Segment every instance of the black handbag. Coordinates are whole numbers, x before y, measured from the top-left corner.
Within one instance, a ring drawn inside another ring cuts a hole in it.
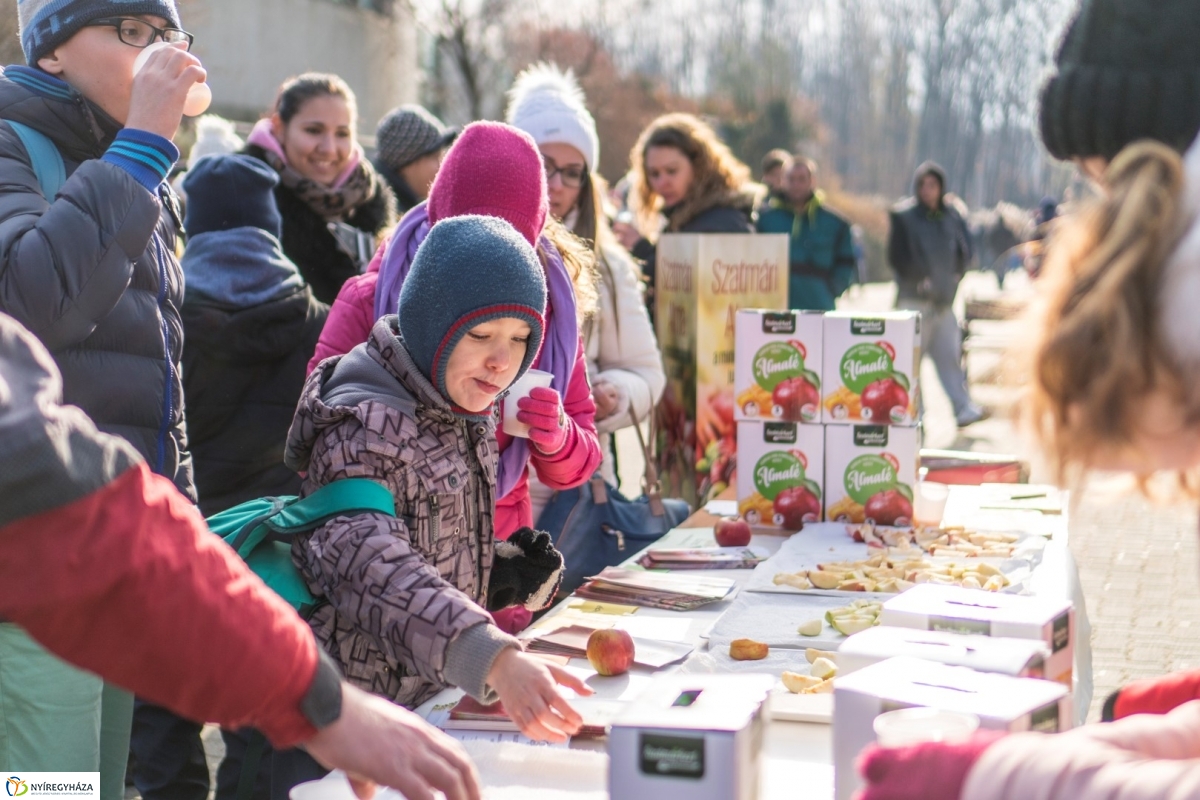
[[[606,481],[599,472],[580,487],[555,492],[538,519],[537,529],[549,532],[564,560],[564,573],[559,594],[570,594],[589,577],[597,574],[606,567],[619,564],[684,521],[692,511],[684,500],[663,498],[653,457],[635,417],[630,411],[646,463],[641,497],[631,500]]]

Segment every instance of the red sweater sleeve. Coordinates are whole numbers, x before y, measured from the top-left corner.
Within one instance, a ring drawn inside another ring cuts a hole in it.
[[[64,659],[185,716],[233,727],[249,725],[261,729],[276,746],[287,747],[311,737],[316,732],[299,711],[299,704],[313,680],[319,656],[311,632],[288,605],[268,589],[205,525],[198,511],[166,480],[139,463],[101,488],[65,505],[0,526],[0,615],[23,626],[37,640]]]
[[[1175,673],[1156,678],[1131,682],[1121,688],[1113,706],[1113,719],[1119,719],[1137,714],[1165,714],[1183,704],[1200,698],[1200,669],[1186,672]]]
[[[536,447],[530,447],[530,461],[542,482],[553,489],[569,489],[580,485],[589,479],[600,465],[602,458],[595,422],[596,409],[587,375],[586,358],[583,341],[581,337],[563,405],[567,420],[567,444],[555,454],[547,456],[539,452]]]
[[[307,373],[311,374],[318,364],[326,358],[347,353],[356,346],[366,341],[374,324],[374,299],[378,276],[378,272],[370,272],[347,279],[330,309],[329,315],[318,341],[314,353],[307,366]]]

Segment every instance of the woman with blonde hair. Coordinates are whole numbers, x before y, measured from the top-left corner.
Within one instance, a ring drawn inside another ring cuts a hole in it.
[[[752,183],[749,168],[737,159],[708,124],[692,114],[674,113],[658,117],[642,132],[630,155],[632,181],[629,202],[643,237],[633,249],[633,254],[643,260],[649,288],[647,302],[652,317],[654,313],[653,292],[655,276],[654,248],[660,233],[754,233],[754,210],[760,202],[759,187]]]
[[[1150,9],[1138,0],[1089,0],[1069,27],[1056,60],[1058,69],[1042,92],[1042,138],[1052,155],[1074,161],[1097,182],[1103,196],[1058,228],[1053,235],[1021,354],[1026,371],[1019,417],[1043,446],[1061,482],[1072,483],[1092,469],[1128,471],[1145,479],[1157,472],[1174,472],[1191,485],[1200,465],[1200,319],[1195,312],[1200,287],[1200,106],[1193,93],[1200,59],[1190,45],[1200,33],[1200,7],[1192,0],[1168,0]],[[1087,797],[1138,800],[1200,797],[1200,672],[1193,671],[1128,684],[1108,698],[1101,717],[1113,724],[1087,726],[1048,739],[1042,734],[981,732],[965,742],[868,749],[859,764],[868,785],[859,800],[1064,800]]]

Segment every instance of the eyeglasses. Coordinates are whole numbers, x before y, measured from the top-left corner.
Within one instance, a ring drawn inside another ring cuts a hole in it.
[[[548,183],[556,175],[560,176],[564,187],[577,188],[581,187],[587,172],[586,166],[575,164],[560,168],[553,160],[547,157],[543,157],[544,166]]]
[[[147,47],[158,40],[171,44],[183,42],[189,51],[195,36],[178,28],[160,29],[141,19],[122,17],[116,18],[102,18],[89,23],[89,27],[111,27],[115,28],[121,41],[125,44],[139,49]]]

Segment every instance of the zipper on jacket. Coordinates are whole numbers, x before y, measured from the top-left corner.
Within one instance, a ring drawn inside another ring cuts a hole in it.
[[[440,538],[440,502],[436,494],[430,496],[429,501],[430,516],[431,536],[431,542],[435,548]]]
[[[167,314],[162,312],[167,293],[167,275],[162,246],[157,231],[152,234],[156,261],[159,271],[160,286],[156,302],[160,313],[165,363],[165,381],[163,399],[163,414],[156,443],[156,460],[154,472],[164,475],[166,439],[171,427],[174,413],[173,387],[175,379],[175,370],[171,352],[172,338]],[[175,475],[166,476],[174,481]]]

